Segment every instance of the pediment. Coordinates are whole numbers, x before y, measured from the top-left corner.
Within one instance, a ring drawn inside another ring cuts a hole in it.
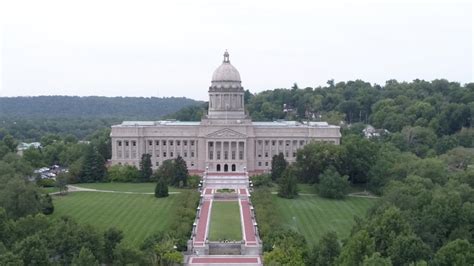
[[[233,130],[226,128],[224,129],[218,130],[214,132],[207,135],[207,138],[246,138],[246,135],[243,134]]]

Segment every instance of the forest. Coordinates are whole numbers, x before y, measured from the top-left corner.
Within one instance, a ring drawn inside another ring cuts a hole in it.
[[[49,133],[63,136],[72,135],[81,140],[100,129],[109,127],[113,124],[120,123],[124,120],[158,120],[185,107],[197,105],[201,103],[192,99],[173,97],[168,98],[120,97],[102,97],[92,96],[88,97],[66,96],[39,96],[35,97],[0,97],[0,128],[5,128],[14,137],[25,142],[34,141],[39,141],[42,136]]]

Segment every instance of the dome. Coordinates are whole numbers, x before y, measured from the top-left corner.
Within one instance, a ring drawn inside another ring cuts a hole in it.
[[[240,75],[238,71],[234,66],[230,64],[229,55],[230,54],[226,51],[224,54],[224,60],[222,64],[214,71],[212,78],[212,82],[224,82],[228,81],[235,82],[241,82],[241,80]]]

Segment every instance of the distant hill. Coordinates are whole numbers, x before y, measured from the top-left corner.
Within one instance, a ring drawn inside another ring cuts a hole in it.
[[[129,97],[104,97],[92,96],[88,97],[68,96],[36,96],[34,97],[0,97],[0,117],[17,118],[111,118],[138,119],[158,119],[186,107],[202,104],[201,102],[182,97],[159,98]]]

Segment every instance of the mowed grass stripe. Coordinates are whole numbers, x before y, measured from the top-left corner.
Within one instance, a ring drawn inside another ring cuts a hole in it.
[[[317,196],[301,196],[295,199],[285,199],[279,198],[275,195],[275,200],[277,205],[278,213],[284,225],[290,228],[296,227],[298,232],[305,236],[309,244],[316,244],[321,236],[328,231],[335,231],[341,239],[348,237],[352,226],[354,223],[354,216],[364,216],[367,210],[375,203],[376,199],[349,197],[343,200],[333,200],[321,198]]]
[[[65,196],[58,196],[54,197],[55,211],[52,218],[56,218],[65,215],[71,216],[80,223],[89,224],[103,230],[112,227],[116,227],[124,232],[124,242],[136,246],[140,244],[146,237],[158,231],[166,230],[170,224],[169,220],[173,211],[176,207],[175,194],[163,199],[158,199],[150,195],[124,194],[93,192],[75,192]]]

